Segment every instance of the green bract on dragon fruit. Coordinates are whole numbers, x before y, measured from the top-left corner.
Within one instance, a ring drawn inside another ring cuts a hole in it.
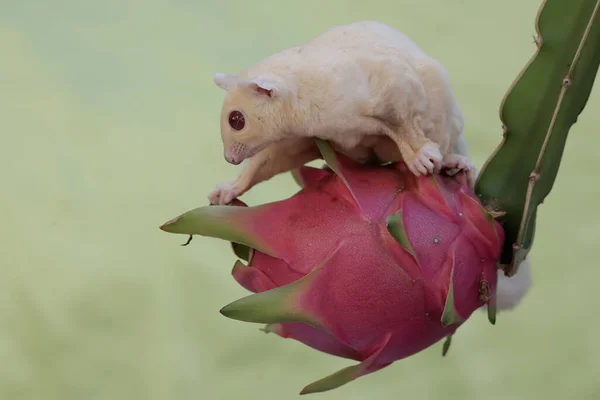
[[[326,142],[316,141],[328,166],[321,169],[305,166],[294,173],[303,189],[288,199],[251,207],[237,200],[230,206],[206,206],[187,212],[163,225],[163,231],[209,236],[230,241],[239,260],[234,265],[232,274],[236,281],[253,294],[225,306],[221,311],[224,316],[242,321],[267,324],[264,329],[285,338],[294,339],[320,351],[360,362],[304,387],[302,394],[326,391],[386,367],[396,361],[412,355],[451,335],[479,308],[487,304],[491,322],[495,317],[495,297],[497,281],[497,263],[504,239],[504,230],[484,208],[468,186],[465,174],[415,176],[401,163],[382,166],[363,165],[333,151]]]

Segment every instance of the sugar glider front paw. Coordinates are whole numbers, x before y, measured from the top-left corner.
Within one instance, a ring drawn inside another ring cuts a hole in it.
[[[430,174],[441,171],[443,158],[438,146],[432,143],[427,143],[421,147],[414,157],[407,165],[410,171],[417,176]]]
[[[448,169],[456,169],[460,171],[465,171],[467,174],[468,183],[469,187],[473,188],[475,183],[476,168],[469,158],[465,156],[457,154],[451,154],[445,158],[442,164],[443,168]]]
[[[221,183],[216,185],[216,188],[209,194],[208,198],[211,205],[225,205],[231,203],[234,199],[238,197],[239,191],[233,184],[229,183]]]

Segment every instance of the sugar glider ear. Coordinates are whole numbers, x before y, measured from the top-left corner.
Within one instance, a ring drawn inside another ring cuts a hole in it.
[[[227,91],[231,89],[235,84],[237,79],[237,75],[233,74],[221,73],[216,73],[214,76],[213,80],[216,85],[221,88]]]
[[[277,83],[267,77],[259,76],[243,83],[246,88],[254,92],[259,95],[264,96],[271,98],[278,94],[279,90]]]

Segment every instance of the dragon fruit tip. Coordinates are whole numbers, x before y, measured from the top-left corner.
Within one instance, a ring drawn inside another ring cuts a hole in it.
[[[293,306],[293,299],[298,288],[298,284],[292,283],[292,284],[259,293],[253,294],[233,302],[223,307],[219,312],[225,317],[246,322],[261,323],[270,324],[289,321],[301,321],[316,324],[316,321],[309,315]]]
[[[170,232],[169,227],[170,226],[174,224],[179,220],[181,216],[178,216],[166,222],[160,226],[159,225],[159,229],[166,232]]]
[[[448,327],[452,325],[460,324],[465,321],[458,313],[455,306],[454,297],[454,287],[451,281],[450,289],[448,293],[444,309],[442,315],[441,319],[441,323],[444,328]]]

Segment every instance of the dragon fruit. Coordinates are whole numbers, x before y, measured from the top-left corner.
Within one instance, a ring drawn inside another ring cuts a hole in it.
[[[263,329],[285,338],[295,339],[316,350],[360,362],[306,386],[300,394],[320,392],[333,389],[423,350],[445,338],[444,353],[448,347],[453,333],[479,308],[487,304],[490,321],[494,324],[497,265],[504,239],[504,230],[484,208],[469,187],[464,172],[414,177],[404,163],[376,166],[359,164],[336,152],[325,142],[317,140],[321,154],[328,165],[322,169],[305,166],[294,173],[302,188],[298,193],[284,200],[251,207],[238,200],[227,206],[206,206],[189,211],[161,226],[163,231],[209,236],[230,241],[239,260],[235,263],[232,273],[237,283],[253,293],[222,308],[223,316],[242,321],[267,324]]]

